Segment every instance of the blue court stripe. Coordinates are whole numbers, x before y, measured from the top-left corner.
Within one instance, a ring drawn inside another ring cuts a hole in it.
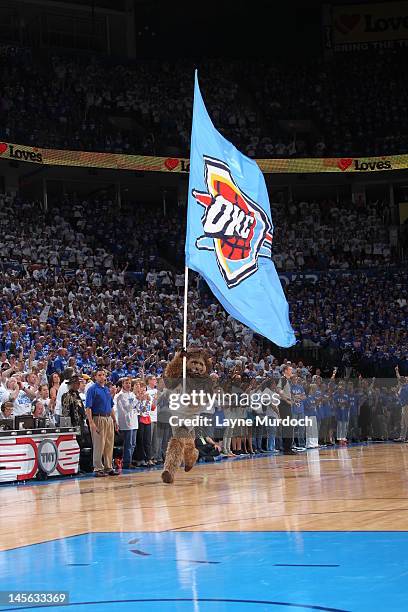
[[[141,603],[183,602],[194,603],[198,602],[207,603],[220,603],[243,604],[249,604],[275,606],[282,606],[312,610],[317,610],[323,612],[352,612],[348,610],[341,609],[315,605],[263,600],[223,599],[225,598],[148,598],[144,599],[108,600],[103,601],[85,602],[75,602],[63,604],[56,606],[52,606],[54,609],[85,605],[94,605],[98,606],[103,605],[118,604]],[[15,606],[11,608],[1,608],[0,612],[14,612],[17,610],[30,610],[35,609],[40,610],[46,606],[39,606],[17,607]]]
[[[340,565],[334,564],[275,564],[272,566],[277,567],[340,567]]]

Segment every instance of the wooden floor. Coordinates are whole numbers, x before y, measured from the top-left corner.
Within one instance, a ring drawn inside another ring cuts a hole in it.
[[[163,485],[158,469],[102,479],[88,478],[65,480],[39,486],[23,485],[1,487],[0,551],[88,532],[175,531],[299,531],[408,530],[408,444],[374,444],[334,450],[310,451],[298,456],[282,456],[240,460],[227,460],[211,465],[199,465],[190,473],[179,472],[175,485]]]

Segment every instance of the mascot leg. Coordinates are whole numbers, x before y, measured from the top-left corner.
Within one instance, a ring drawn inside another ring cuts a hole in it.
[[[185,472],[189,472],[194,466],[199,457],[199,453],[195,446],[195,442],[193,438],[185,439],[184,448],[184,466]]]
[[[185,438],[180,438],[172,437],[169,442],[166,453],[164,469],[161,475],[162,481],[165,483],[170,484],[174,482],[174,476],[178,468],[179,468],[184,457],[184,450]]]

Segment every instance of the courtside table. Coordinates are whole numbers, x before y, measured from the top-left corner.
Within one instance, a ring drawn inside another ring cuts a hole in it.
[[[0,482],[26,481],[35,478],[39,473],[48,477],[77,474],[79,470],[80,449],[76,438],[80,433],[80,429],[73,427],[61,427],[59,428],[50,428],[23,430],[0,431]]]

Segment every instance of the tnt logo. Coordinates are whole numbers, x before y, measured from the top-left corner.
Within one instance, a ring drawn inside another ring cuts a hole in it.
[[[47,475],[52,473],[56,468],[58,461],[58,448],[53,440],[45,439],[39,444],[38,449],[38,465],[39,469],[43,471]]]
[[[204,155],[204,173],[208,192],[199,192],[193,188],[192,194],[199,204],[205,208],[202,220],[204,235],[198,238],[196,242],[197,248],[201,250],[210,250],[215,252],[218,266],[229,289],[236,286],[246,278],[255,273],[258,268],[258,256],[271,257],[272,225],[265,211],[242,191],[235,182],[228,165],[224,162]]]
[[[41,453],[41,462],[44,463],[52,463],[55,459],[56,455],[55,452],[45,452]]]

